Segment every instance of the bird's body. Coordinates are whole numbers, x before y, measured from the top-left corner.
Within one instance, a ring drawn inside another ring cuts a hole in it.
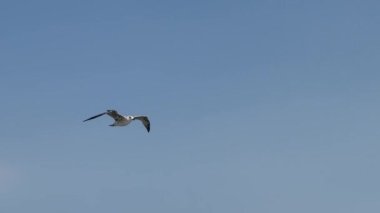
[[[150,122],[147,116],[133,116],[129,115],[127,116],[121,115],[115,110],[107,110],[107,111],[89,118],[83,121],[83,122],[94,119],[101,116],[106,114],[113,118],[115,121],[114,123],[109,126],[115,127],[116,126],[125,126],[129,124],[134,120],[136,120],[136,119],[141,121],[149,133],[150,129]]]
[[[123,118],[117,121],[115,119],[115,122],[109,126],[125,126],[131,123],[133,119],[131,119],[127,116],[128,117],[123,116]]]

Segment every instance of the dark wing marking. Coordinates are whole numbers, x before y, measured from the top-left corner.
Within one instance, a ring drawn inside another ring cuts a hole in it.
[[[140,120],[143,124],[149,133],[150,131],[150,122],[147,116],[135,116],[134,119]]]
[[[125,118],[121,115],[115,110],[107,110],[106,114],[113,118],[115,121],[120,121],[124,119]]]
[[[103,115],[107,113],[105,112],[100,114],[99,114],[89,118],[83,121],[83,122],[94,119]]]

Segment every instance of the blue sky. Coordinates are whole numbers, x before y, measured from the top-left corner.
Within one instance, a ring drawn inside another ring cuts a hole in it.
[[[380,212],[379,132],[380,102],[379,70],[380,60],[380,3],[376,1],[225,1],[217,1],[1,1],[0,6],[0,108],[2,112],[0,127],[0,211],[9,213],[124,212],[216,212],[220,213],[239,212],[294,212]],[[109,128],[112,118],[102,117],[87,123],[81,121],[107,109],[116,109],[123,114],[147,114],[153,124],[149,135],[138,122],[124,128]]]

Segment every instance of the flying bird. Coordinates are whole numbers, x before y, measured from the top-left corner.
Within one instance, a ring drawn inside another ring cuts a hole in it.
[[[120,114],[115,110],[107,110],[107,111],[91,117],[83,121],[84,122],[91,120],[106,114],[113,118],[116,121],[112,124],[108,126],[113,126],[111,127],[119,126],[125,126],[132,122],[134,120],[140,120],[145,127],[148,132],[150,131],[150,122],[147,116],[130,116],[132,115],[125,116]]]

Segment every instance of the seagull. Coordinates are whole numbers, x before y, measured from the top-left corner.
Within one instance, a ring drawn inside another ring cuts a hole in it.
[[[148,132],[150,131],[150,122],[147,116],[130,116],[132,115],[125,116],[121,115],[115,110],[107,110],[107,111],[91,117],[83,121],[84,122],[91,120],[106,114],[113,118],[116,121],[112,124],[108,126],[114,127],[117,126],[125,126],[132,122],[134,120],[140,120],[143,124]]]

